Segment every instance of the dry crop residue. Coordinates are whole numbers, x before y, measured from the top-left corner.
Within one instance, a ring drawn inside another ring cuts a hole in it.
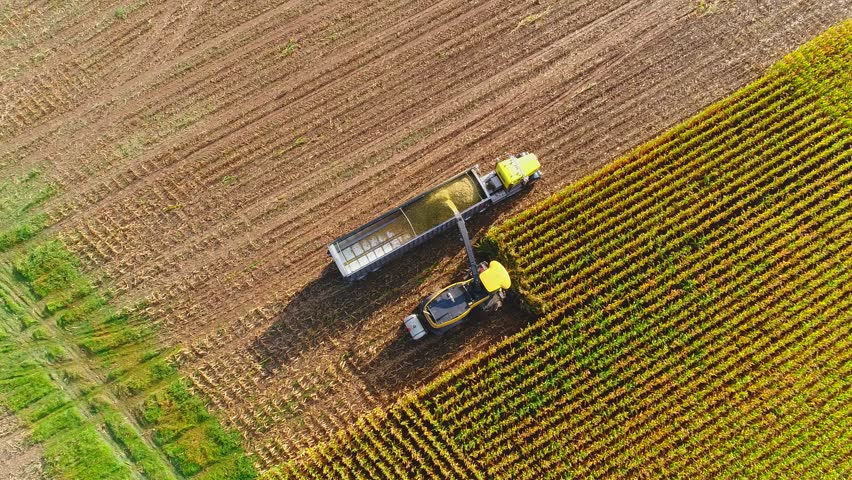
[[[180,367],[229,424],[241,430],[261,466],[276,464],[351,422],[357,415],[440,373],[524,324],[515,312],[477,323],[448,338],[412,344],[399,327],[401,318],[428,292],[464,274],[463,253],[450,234],[356,286],[342,285],[324,252],[327,242],[475,163],[490,169],[492,160],[506,151],[535,151],[542,159],[546,177],[532,193],[471,224],[473,234],[500,216],[528,205],[752,79],[775,59],[850,14],[850,1],[792,2],[722,2],[711,12],[695,8],[695,2],[585,1],[541,5],[506,1],[278,2],[152,2],[121,10],[39,0],[0,11],[0,172],[19,176],[38,168],[60,189],[45,207],[51,225],[95,272],[104,272],[120,303],[146,299],[164,345],[181,346]]]

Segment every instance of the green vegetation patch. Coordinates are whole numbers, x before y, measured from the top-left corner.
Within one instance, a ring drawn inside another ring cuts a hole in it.
[[[66,292],[70,290],[72,295],[85,292],[91,289],[90,285],[83,277],[79,271],[76,258],[57,239],[39,245],[31,249],[14,264],[16,273],[20,275],[29,285],[33,292],[40,298],[56,292]]]
[[[41,170],[35,169],[24,175],[0,181],[0,252],[6,251],[34,237],[48,225],[48,218],[46,214],[37,212],[38,208],[42,206],[59,192],[57,185],[44,179]]]
[[[146,478],[254,478],[257,472],[243,450],[238,433],[224,429],[199,398],[191,394],[166,358],[168,352],[154,347],[153,322],[139,311],[144,305],[117,310],[111,306],[109,294],[103,294],[80,269],[77,259],[58,239],[37,243],[27,242],[0,274],[0,295],[0,311],[4,316],[2,334],[4,363],[0,377],[4,403],[29,425],[33,441],[43,442],[51,473],[58,478],[129,478],[133,471]],[[138,420],[125,412],[139,411]]]
[[[97,406],[103,418],[105,426],[111,436],[127,454],[130,460],[139,466],[145,477],[149,479],[171,479],[175,476],[162,461],[157,452],[153,449],[140,438],[137,431],[130,423],[125,415],[111,406],[107,401]]]
[[[8,293],[4,293],[4,308],[0,310],[0,324],[6,334],[0,337],[0,404],[17,414],[31,430],[31,440],[43,443],[48,473],[52,478],[85,479],[106,479],[129,478],[130,471],[113,452],[107,442],[101,437],[61,386],[51,378],[50,371],[37,360],[38,350],[18,341],[13,332],[20,328],[18,321],[10,312],[21,312],[24,308],[12,300]]]
[[[0,232],[0,252],[6,251],[36,236],[42,230],[47,226],[47,217],[43,214],[38,214],[24,220],[15,226]]]
[[[223,478],[246,479],[255,478],[257,474],[252,464],[243,453],[239,434],[235,431],[224,429],[216,418],[209,413],[203,402],[189,391],[185,381],[178,380],[145,400],[142,410],[142,419],[153,429],[155,442],[165,451],[177,469],[185,476],[193,476],[201,473],[208,467],[215,466],[204,473],[200,478]]]
[[[103,439],[91,424],[84,424],[72,430],[67,430],[56,436],[55,440],[45,446],[45,455],[48,466],[48,475],[55,478],[105,480],[125,478],[131,478],[129,468],[117,460],[111,448]]]

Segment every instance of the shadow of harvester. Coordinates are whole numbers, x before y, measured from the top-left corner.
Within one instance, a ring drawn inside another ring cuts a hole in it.
[[[320,277],[306,285],[293,297],[267,330],[254,341],[253,350],[263,361],[263,367],[271,374],[302,358],[308,352],[341,366],[360,380],[372,396],[381,399],[393,398],[400,392],[421,384],[482,351],[498,340],[523,328],[532,317],[510,301],[496,314],[475,313],[460,327],[441,337],[430,335],[419,341],[412,340],[402,324],[402,319],[415,308],[422,297],[453,282],[469,277],[465,255],[457,231],[453,230],[434,239],[358,282],[349,285],[341,277],[333,263],[329,263]],[[493,221],[495,213],[487,212],[470,223],[469,230],[475,238]]]

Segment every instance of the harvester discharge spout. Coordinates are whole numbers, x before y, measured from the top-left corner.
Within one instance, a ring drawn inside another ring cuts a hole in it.
[[[469,236],[464,219],[451,200],[447,200],[446,203],[453,212],[456,221],[466,252],[473,281],[472,287],[478,287],[480,283],[479,276],[479,270],[475,255]]]

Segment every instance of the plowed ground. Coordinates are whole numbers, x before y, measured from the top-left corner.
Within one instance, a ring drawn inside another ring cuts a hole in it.
[[[112,1],[34,1],[0,7],[0,171],[19,176],[38,168],[61,189],[46,206],[51,227],[126,305],[144,299],[165,345],[179,348],[174,360],[229,424],[243,433],[260,466],[270,466],[323,439],[365,411],[387,403],[524,325],[526,316],[513,306],[497,318],[479,318],[451,337],[412,343],[401,329],[401,319],[427,292],[464,275],[463,252],[450,234],[353,287],[344,284],[324,253],[328,241],[476,162],[487,171],[497,156],[510,151],[533,150],[543,159],[545,178],[533,192],[472,222],[472,233],[543,197],[754,78],[780,56],[852,13],[852,1],[633,1],[585,0],[568,2],[358,1],[144,1],[128,6]]]

